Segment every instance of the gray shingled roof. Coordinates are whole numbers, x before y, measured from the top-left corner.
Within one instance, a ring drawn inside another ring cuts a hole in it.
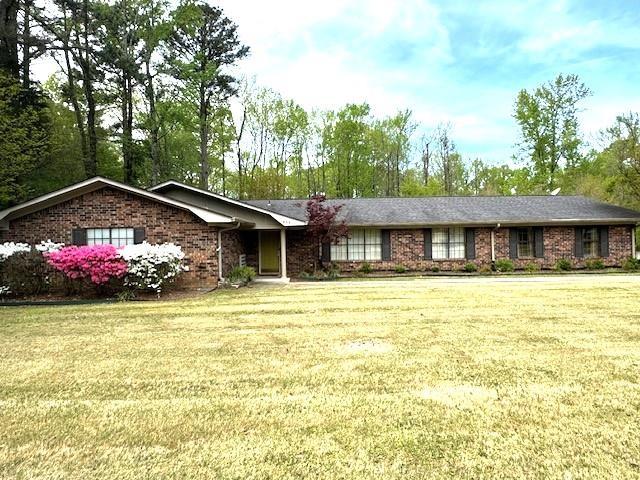
[[[487,196],[467,197],[376,198],[338,199],[326,200],[330,204],[344,204],[340,216],[350,225],[376,225],[380,226],[407,225],[466,224],[487,225],[499,223],[503,224],[596,223],[605,223],[634,224],[640,221],[640,212],[600,202],[582,196]],[[305,200],[249,200],[249,204],[271,210],[277,213],[305,221]]]

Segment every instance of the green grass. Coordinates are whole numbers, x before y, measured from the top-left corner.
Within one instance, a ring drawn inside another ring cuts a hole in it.
[[[69,307],[0,308],[0,478],[144,479],[149,478],[333,478],[631,478],[640,476],[640,280],[631,276],[583,276],[527,281],[417,279],[396,281],[317,283],[223,291],[192,300]]]

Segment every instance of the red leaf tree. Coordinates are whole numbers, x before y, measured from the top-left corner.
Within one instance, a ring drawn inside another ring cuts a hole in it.
[[[337,216],[344,205],[329,205],[325,203],[327,197],[322,194],[318,194],[311,197],[306,204],[306,213],[308,221],[307,230],[307,234],[314,240],[317,247],[317,251],[320,252],[319,246],[326,243],[333,244],[337,244],[340,239],[347,236],[349,231],[347,226],[344,220],[337,221]],[[321,266],[323,259],[319,252],[318,256]]]

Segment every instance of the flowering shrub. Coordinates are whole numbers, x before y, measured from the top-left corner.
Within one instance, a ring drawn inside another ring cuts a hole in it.
[[[42,254],[54,252],[61,250],[65,244],[63,243],[59,243],[53,242],[49,239],[45,241],[42,241],[34,247],[37,251],[42,253]]]
[[[183,265],[184,254],[180,246],[170,243],[155,245],[145,242],[135,245],[128,245],[121,249],[120,256],[127,262],[128,270],[125,279],[125,285],[142,290],[153,290],[159,293],[165,284],[174,280],[177,275],[189,269]]]
[[[70,246],[44,254],[49,265],[62,272],[70,279],[82,279],[87,278],[97,285],[107,284],[111,279],[122,278],[127,272],[127,264],[113,245],[94,245],[92,246]]]
[[[32,249],[28,244],[24,243],[4,242],[6,243],[0,244],[0,262],[4,262],[8,258],[14,254],[20,252],[28,252]]]

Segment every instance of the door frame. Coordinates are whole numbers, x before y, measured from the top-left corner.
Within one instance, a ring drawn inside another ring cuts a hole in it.
[[[277,257],[278,269],[274,272],[268,272],[264,273],[262,270],[262,235],[263,231],[274,233],[279,233],[279,230],[258,230],[258,275],[281,276],[281,254],[280,250],[281,248],[279,239],[278,238]]]

